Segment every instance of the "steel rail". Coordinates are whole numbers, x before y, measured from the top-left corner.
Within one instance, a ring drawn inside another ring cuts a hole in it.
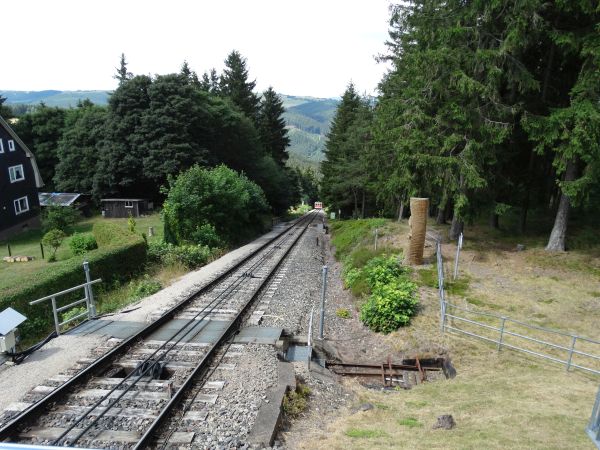
[[[250,298],[241,309],[237,316],[221,334],[217,340],[204,355],[202,359],[161,412],[145,432],[143,436],[133,448],[133,450],[139,450],[146,447],[152,440],[155,433],[168,417],[172,409],[179,404],[187,390],[191,387],[195,379],[209,369],[209,365],[218,348],[232,335],[237,332],[242,323],[243,318],[250,307],[262,291],[264,287],[276,272],[279,267],[306,231],[308,227],[316,215],[315,214],[300,233],[294,238],[292,243],[285,251],[273,267],[269,274],[263,279]]]
[[[200,333],[204,328],[195,329],[197,324],[206,318],[219,306],[232,296],[236,288],[243,284],[250,279],[242,274],[229,285],[207,305],[202,308],[195,316],[190,319],[150,355],[138,365],[142,368],[145,363],[151,362],[126,389],[122,390],[116,398],[112,399],[106,407],[86,426],[73,438],[69,439],[69,445],[73,445],[111,409],[119,402],[124,395],[128,392],[158,364],[183,340],[195,331],[194,335],[188,339],[192,339]],[[74,422],[68,426],[62,434],[52,442],[52,445],[59,445],[71,431],[116,391],[128,380],[135,375],[135,371],[132,371],[117,384],[99,399],[81,416]],[[259,267],[277,250],[278,246],[283,245],[294,233],[286,233],[285,236],[256,261],[250,268],[250,272]],[[164,349],[168,344],[172,344],[157,359],[153,358],[159,351]],[[180,338],[173,342],[176,336],[184,332]],[[190,330],[184,331],[191,325]]]
[[[78,385],[82,384],[95,374],[104,371],[113,363],[115,359],[124,354],[141,339],[151,334],[170,320],[181,310],[197,297],[209,291],[224,280],[254,257],[259,253],[307,218],[314,218],[315,213],[301,217],[275,236],[269,239],[229,268],[209,282],[197,291],[193,293],[174,306],[153,322],[125,340],[53,391],[20,413],[6,424],[0,428],[0,441],[6,441],[18,433],[20,426],[33,420],[43,413],[50,404],[57,402],[65,395]]]

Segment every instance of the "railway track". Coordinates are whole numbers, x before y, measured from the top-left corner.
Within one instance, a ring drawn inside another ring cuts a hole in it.
[[[0,442],[21,443],[41,445],[98,448],[134,448],[178,446],[192,444],[193,432],[179,431],[168,424],[176,410],[187,423],[200,422],[206,417],[203,411],[188,407],[193,403],[212,403],[224,383],[210,380],[210,374],[227,367],[227,356],[238,353],[231,339],[249,317],[254,302],[292,249],[319,213],[313,212],[301,218],[204,287],[167,311],[136,334],[122,341],[112,340],[113,348],[72,377],[60,376],[47,380],[47,385],[36,388],[41,398],[0,428]],[[198,335],[212,335],[211,342],[198,341]]]

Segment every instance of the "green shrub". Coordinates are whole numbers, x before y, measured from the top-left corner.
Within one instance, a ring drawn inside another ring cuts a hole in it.
[[[41,220],[43,232],[47,232],[53,229],[57,229],[63,231],[64,233],[68,233],[71,227],[77,222],[80,217],[80,213],[75,209],[70,207],[54,206],[50,206],[45,208],[44,209]]]
[[[136,221],[131,212],[129,212],[127,223],[128,227],[128,229],[131,233],[135,233],[136,229]]]
[[[77,256],[50,266],[38,273],[31,283],[16,285],[4,290],[0,302],[0,311],[10,306],[16,309],[28,318],[21,330],[25,338],[27,332],[38,336],[51,330],[52,322],[51,302],[30,306],[28,302],[83,283],[85,279],[82,264],[85,258],[89,263],[92,279],[101,278],[104,283],[110,283],[116,278],[125,279],[138,272],[144,267],[146,260],[146,246],[141,236],[132,234],[115,224],[107,222],[103,222],[94,224],[93,233],[99,245],[98,249],[83,256]],[[71,296],[60,297],[59,307],[81,297],[82,291],[78,291]]]
[[[361,246],[352,251],[349,258],[353,267],[360,268],[364,267],[370,260],[376,257],[384,255],[390,255],[397,254],[401,253],[401,250],[386,246],[379,246],[377,250],[374,249],[373,246]],[[397,256],[400,258],[400,255]]]
[[[373,289],[379,284],[385,284],[393,282],[396,278],[409,273],[410,269],[406,266],[402,266],[398,258],[394,256],[382,256],[371,259],[365,266],[364,269],[368,283],[371,289]]]
[[[360,308],[360,318],[362,322],[374,331],[388,333],[408,324],[418,308],[418,300],[416,295],[417,287],[409,278],[410,268],[401,265],[397,257],[393,256],[380,256],[370,260],[360,272],[360,276],[356,280],[364,279],[367,284],[370,295],[367,301]]]
[[[360,315],[360,320],[371,329],[377,332],[381,332],[386,334],[396,330],[400,327],[407,325],[417,309],[418,305],[418,300],[415,295],[416,291],[416,285],[410,281],[405,279],[393,280],[386,284],[381,283],[376,285],[367,301],[361,306]]]
[[[62,230],[58,229],[52,229],[45,234],[42,239],[42,245],[52,248],[52,253],[48,259],[49,262],[53,262],[56,261],[56,253],[58,249],[61,245],[66,236],[66,235]]]
[[[96,240],[92,234],[83,234],[75,233],[71,238],[69,242],[69,246],[74,256],[75,255],[81,255],[85,253],[98,248]]]
[[[192,234],[192,241],[199,244],[209,247],[213,248],[222,246],[222,241],[218,235],[214,225],[206,223],[196,228]]]
[[[343,273],[344,280],[344,284],[346,288],[352,288],[352,287],[357,281],[361,276],[362,272],[360,269],[356,268],[350,268],[348,271],[344,270],[344,275]]]
[[[175,245],[162,242],[151,242],[148,247],[148,256],[151,261],[160,262],[167,265],[179,263],[190,269],[196,268],[206,264],[214,252],[209,247],[201,245]]]
[[[142,279],[136,283],[132,283],[130,293],[130,298],[133,300],[144,298],[153,294],[161,290],[163,286],[160,281],[151,279],[146,273]]]
[[[166,199],[163,205],[163,216],[166,241],[175,244],[220,245],[215,242],[215,236],[227,243],[244,241],[262,231],[265,226],[265,219],[271,211],[261,188],[245,176],[223,165],[222,165],[211,169],[195,166],[180,174],[175,180],[171,180]]]

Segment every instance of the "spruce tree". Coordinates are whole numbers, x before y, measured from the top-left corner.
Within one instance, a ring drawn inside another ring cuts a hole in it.
[[[263,94],[258,115],[258,129],[263,146],[267,153],[271,155],[276,162],[283,167],[286,163],[289,156],[286,150],[290,143],[290,140],[287,134],[286,124],[283,115],[285,111],[282,100],[270,86]]]
[[[58,159],[57,148],[65,127],[65,122],[66,110],[54,107],[49,107],[40,102],[33,112],[23,115],[15,125],[15,130],[20,137],[35,155],[42,179],[45,184],[47,189],[54,189],[53,180]]]
[[[361,143],[353,140],[352,132],[356,122],[361,106],[361,100],[351,82],[343,95],[341,101],[338,106],[329,131],[325,151],[325,158],[321,165],[321,170],[323,175],[322,190],[323,201],[337,209],[342,208],[350,209],[354,215],[358,217],[358,207],[360,188],[356,183],[361,184],[361,180],[354,180],[349,177],[351,173],[355,176],[357,172],[362,172],[360,168],[360,160],[357,151]]]
[[[243,58],[239,52],[234,50],[227,57],[225,61],[225,68],[220,78],[219,91],[220,95],[228,98],[249,118],[256,124],[258,114],[260,101],[254,90],[256,85],[256,81],[249,81],[249,76],[245,58]]]
[[[120,59],[120,63],[118,68],[116,68],[117,73],[112,77],[116,79],[120,82],[118,83],[121,84],[130,79],[133,77],[133,74],[127,70],[127,64],[124,53],[122,53]]]
[[[106,130],[105,126],[108,108],[95,105],[88,101],[84,101],[79,104],[77,108],[68,111],[65,120],[65,130],[58,144],[57,154],[58,162],[54,179],[56,187],[59,191],[91,193],[93,189],[93,176],[96,169],[99,157],[100,145],[104,137]]]

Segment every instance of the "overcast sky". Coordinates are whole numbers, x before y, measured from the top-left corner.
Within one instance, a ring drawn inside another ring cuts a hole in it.
[[[199,75],[214,66],[220,73],[226,55],[234,48],[247,58],[250,77],[257,79],[257,89],[262,90],[271,85],[282,94],[328,97],[340,96],[351,79],[359,92],[373,93],[386,68],[373,58],[385,50],[389,0],[213,0],[209,1],[177,0],[17,0],[2,2],[0,16],[4,43],[0,71],[0,90],[40,90],[47,89],[68,90],[115,89],[116,81],[112,78],[121,53],[125,53],[129,70],[135,74],[163,74],[178,71],[184,58]]]

